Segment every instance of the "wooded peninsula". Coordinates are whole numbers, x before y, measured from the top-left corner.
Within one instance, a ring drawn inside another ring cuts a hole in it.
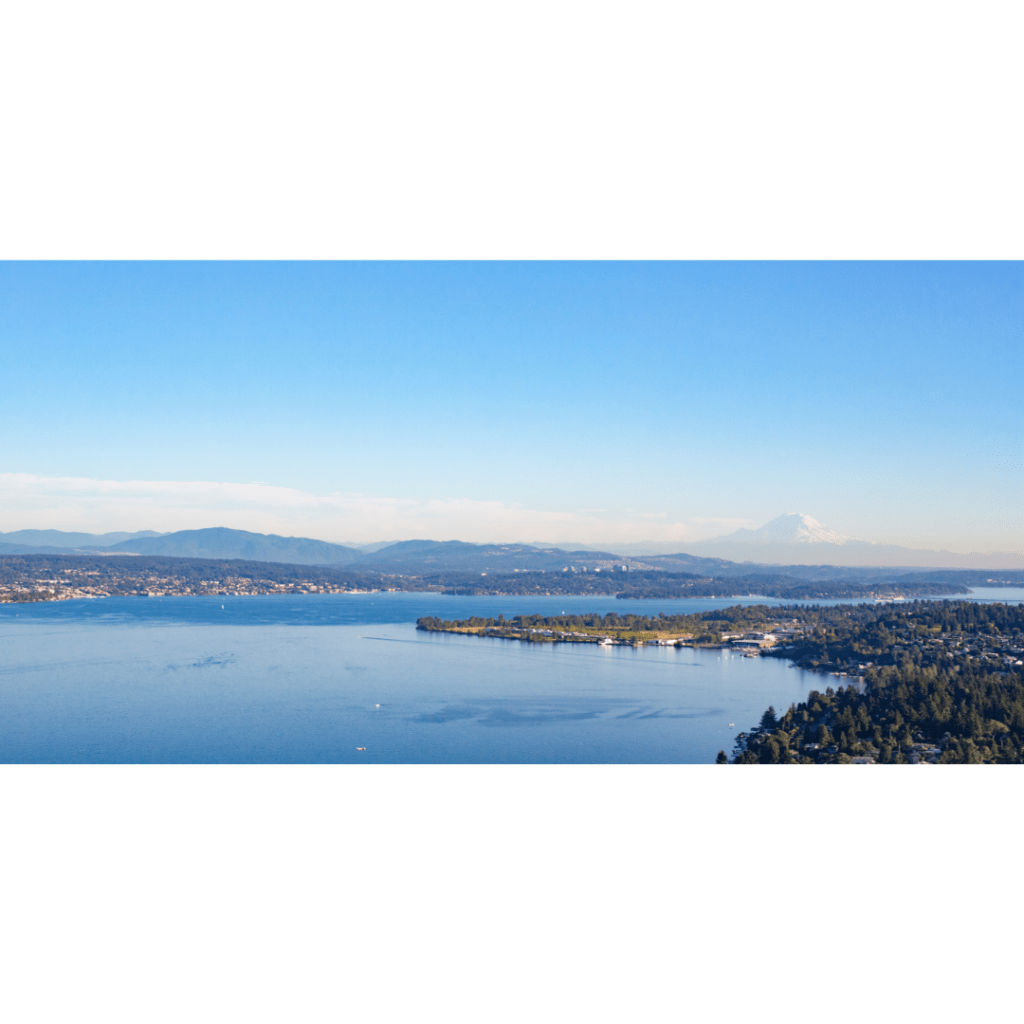
[[[522,616],[450,621],[422,617],[418,629],[499,637],[534,643],[668,644],[692,647],[733,646],[753,655],[782,657],[803,668],[837,678],[837,686],[815,691],[780,715],[770,706],[754,729],[738,734],[732,758],[721,750],[717,762],[743,764],[886,763],[1024,763],[1024,606],[963,601],[919,601],[900,603],[818,606],[740,606],[680,616],[598,615]]]

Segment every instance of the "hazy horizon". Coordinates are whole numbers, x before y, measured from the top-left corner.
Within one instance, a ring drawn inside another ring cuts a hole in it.
[[[526,544],[537,547],[578,548],[582,547],[615,549],[625,553],[643,548],[643,553],[667,553],[683,550],[677,546],[683,544],[702,546],[724,541],[732,534],[719,534],[698,539],[694,537],[677,540],[641,540],[621,541],[613,538],[571,539],[553,540],[542,538],[523,540],[498,535],[471,540],[463,536],[429,535],[421,533],[384,538],[338,538],[318,535],[255,529],[242,526],[232,526],[220,521],[199,526],[180,526],[172,529],[156,530],[143,526],[133,529],[74,529],[56,525],[38,526],[21,525],[0,530],[0,536],[30,531],[81,534],[97,537],[110,535],[151,533],[164,534],[195,530],[223,528],[241,530],[266,535],[271,533],[288,537],[305,537],[329,543],[358,547],[390,544],[418,540],[428,540],[437,542],[460,541],[478,544]],[[889,546],[864,538],[851,538],[852,540],[882,547]],[[950,549],[911,548],[900,545],[892,545],[910,550],[931,551]],[[990,553],[986,552],[951,551],[955,554]],[[830,550],[823,547],[814,547],[815,551]]]
[[[628,558],[662,555],[683,554],[722,558],[741,563],[748,562],[765,565],[910,566],[951,568],[1014,569],[1024,566],[1024,552],[954,552],[880,545],[854,538],[844,538],[849,544],[831,544],[771,543],[761,546],[736,541],[728,536],[689,543],[684,547],[677,541],[659,541],[619,543],[613,540],[585,542],[575,540],[520,542],[499,538],[474,543],[497,545],[527,543],[538,548],[603,551]],[[16,537],[20,543],[33,543],[18,535],[54,533],[105,541],[108,545],[125,540],[127,534],[165,536],[171,533],[193,531],[113,531],[105,534],[49,529],[23,528],[15,531],[0,531],[0,538]],[[464,540],[458,537],[433,537],[421,536],[372,541],[358,540],[332,541],[322,537],[299,537],[293,534],[283,534],[287,538],[325,541],[365,551],[374,550],[409,541],[447,542]],[[67,540],[68,545],[85,546],[81,540]],[[789,517],[784,515],[766,525],[770,527],[778,521]],[[60,537],[55,537],[52,546],[61,546]],[[224,529],[220,526],[196,529]],[[40,546],[45,542],[37,539],[34,543]],[[262,535],[259,531],[246,531]]]

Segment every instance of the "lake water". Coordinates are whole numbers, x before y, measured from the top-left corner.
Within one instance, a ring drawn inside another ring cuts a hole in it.
[[[754,726],[769,703],[780,709],[837,680],[793,668],[782,659],[746,658],[728,651],[545,644],[416,632],[416,618],[600,612],[686,613],[739,604],[783,603],[768,599],[618,600],[586,597],[449,597],[432,593],[237,597],[123,598],[0,606],[0,763],[709,763],[720,749],[731,750],[734,733]],[[972,599],[1021,602],[1024,590],[979,591]]]

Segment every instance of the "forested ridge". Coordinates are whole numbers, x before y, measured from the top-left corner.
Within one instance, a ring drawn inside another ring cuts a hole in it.
[[[604,595],[624,599],[719,598],[761,596],[788,600],[841,599],[877,597],[943,596],[968,593],[963,583],[933,580],[866,582],[839,580],[807,581],[783,575],[751,574],[744,576],[713,577],[690,573],[631,569],[626,571],[612,567],[599,570],[568,572],[552,572],[536,570],[497,574],[473,574],[444,572],[424,574],[421,580],[448,593],[467,596],[488,595]]]
[[[1022,763],[1024,759],[1024,608],[1015,605],[944,601],[915,603],[908,606],[860,606],[788,611],[806,627],[788,646],[770,652],[792,659],[807,668],[859,676],[859,682],[811,693],[806,701],[792,706],[780,717],[769,707],[757,728],[739,735],[732,763],[847,763],[857,760],[880,763]],[[718,761],[729,760],[723,750]]]
[[[24,554],[0,556],[0,601],[33,601],[92,596],[126,596],[155,592],[176,595],[232,593],[273,593],[301,591],[340,592],[359,590],[427,591],[461,595],[607,595],[623,599],[764,596],[795,600],[952,594],[966,592],[963,584],[954,581],[862,582],[843,580],[808,581],[782,575],[755,575],[721,578],[658,570],[624,570],[621,566],[590,570],[552,571],[533,570],[490,574],[459,571],[433,571],[410,574],[352,567],[176,556]]]

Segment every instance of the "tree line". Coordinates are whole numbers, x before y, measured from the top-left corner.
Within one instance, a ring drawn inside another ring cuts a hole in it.
[[[808,631],[783,655],[822,671],[851,656],[865,665],[860,683],[811,692],[806,701],[791,706],[780,718],[770,706],[755,729],[739,735],[734,764],[844,762],[863,756],[881,763],[900,763],[921,758],[939,763],[1023,763],[1024,751],[1024,607],[970,602],[917,602],[907,607],[790,609],[795,619],[802,617]],[[720,763],[728,760],[723,750],[718,757]]]

